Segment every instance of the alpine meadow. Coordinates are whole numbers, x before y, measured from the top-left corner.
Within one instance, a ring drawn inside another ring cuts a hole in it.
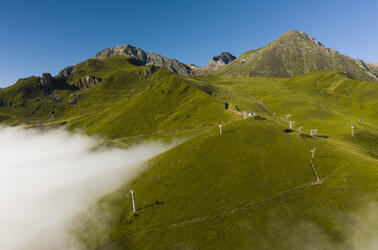
[[[378,250],[378,65],[350,57],[326,46],[304,31],[290,30],[261,48],[245,51],[239,57],[225,51],[211,58],[206,66],[189,64],[127,44],[103,49],[85,61],[64,68],[57,74],[48,73],[19,79],[16,83],[0,90],[0,202],[0,249],[78,249],[101,250],[142,249],[235,249]]]

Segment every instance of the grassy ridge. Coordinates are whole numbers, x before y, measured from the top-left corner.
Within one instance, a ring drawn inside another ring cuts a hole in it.
[[[371,202],[377,202],[378,178],[376,147],[377,143],[377,111],[376,84],[348,79],[336,72],[317,72],[289,79],[257,78],[239,78],[208,76],[190,79],[190,83],[223,101],[229,102],[242,111],[255,112],[270,119],[261,121],[250,119],[231,123],[225,126],[223,134],[219,135],[216,126],[151,161],[147,170],[133,182],[101,200],[97,206],[97,220],[94,224],[90,217],[78,234],[89,249],[289,249],[300,249],[304,246],[316,249],[345,249],[366,248],[369,241],[375,237],[369,232],[363,232],[363,237],[352,229],[363,227],[355,222],[357,214],[369,219],[371,215],[360,211]],[[289,119],[295,120],[305,133],[309,133],[310,128],[319,128],[320,137],[299,136],[295,133],[285,133]],[[138,216],[132,217],[130,200],[124,197],[130,187],[136,190]],[[313,162],[321,183],[315,186],[316,178],[310,163],[311,156],[310,149],[317,147]],[[350,135],[350,124],[356,124],[358,129],[354,137]],[[100,230],[105,223],[107,230]],[[361,239],[360,243],[355,242],[356,237]],[[374,224],[369,231],[378,225]]]
[[[0,107],[0,112],[9,115],[2,118],[12,124],[28,123],[32,126],[65,124],[66,128],[73,130],[79,129],[90,135],[95,134],[107,138],[118,138],[128,136],[153,133],[162,130],[187,129],[229,120],[234,114],[224,111],[224,103],[218,101],[197,87],[192,85],[185,79],[172,73],[165,69],[148,66],[137,66],[131,59],[121,56],[102,59],[91,59],[75,66],[72,74],[68,77],[67,82],[72,84],[85,75],[92,75],[102,79],[101,83],[88,89],[70,90],[56,90],[51,93],[44,92],[38,84],[40,79],[36,77],[24,80],[11,87],[0,91],[0,95],[16,100],[23,103],[16,106],[14,101],[12,106],[4,105]],[[53,119],[51,113],[55,113]]]
[[[268,120],[262,121],[250,119],[232,123],[226,126],[221,136],[216,127],[205,132],[152,160],[147,170],[129,185],[102,199],[98,205],[100,211],[94,223],[89,220],[79,234],[90,249],[230,249],[286,249],[301,248],[309,238],[318,244],[316,249],[334,249],[339,245],[344,249],[349,247],[351,215],[360,208],[361,202],[367,202],[361,194],[377,198],[378,181],[377,161],[370,158],[348,153],[338,147],[328,144],[326,139],[301,136],[297,134],[288,134],[283,131],[285,127]],[[137,216],[132,216],[130,199],[124,196],[130,187],[136,190]],[[318,185],[309,161],[312,147],[318,147],[313,163],[322,183]],[[106,221],[109,228],[105,234],[96,235],[94,230],[99,221]],[[317,240],[312,239],[313,228],[322,233]],[[323,241],[322,237],[327,237],[327,242]]]

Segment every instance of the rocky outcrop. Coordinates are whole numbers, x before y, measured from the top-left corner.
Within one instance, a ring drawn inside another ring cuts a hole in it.
[[[366,63],[371,67],[377,71],[378,71],[378,63],[368,63],[370,62]]]
[[[80,89],[81,88],[87,88],[95,86],[97,83],[101,82],[101,78],[96,77],[88,75],[86,75],[86,76],[78,80],[75,84],[76,87]]]
[[[67,66],[67,67],[60,71],[58,75],[59,78],[67,78],[72,72],[74,67],[72,66]]]
[[[63,90],[65,89],[72,90],[76,89],[76,87],[72,85],[67,84],[64,78],[58,76],[54,77],[49,73],[44,73],[43,72],[42,77],[39,78],[39,81],[41,88],[47,92],[51,92],[55,90]]]
[[[207,66],[199,66],[192,64],[188,64],[187,66],[191,68],[195,75],[202,75],[211,74],[215,73],[218,69],[223,67],[224,66],[229,64],[237,58],[230,53],[228,52],[223,52],[219,54],[219,55],[212,57]]]
[[[367,72],[367,74],[376,80],[378,80],[378,69],[374,64],[366,62],[363,60],[359,59],[355,59],[356,64],[358,65]]]
[[[138,72],[138,74],[141,74],[145,76],[150,75],[157,71],[158,69],[159,68],[155,66],[151,66],[149,67],[144,69]]]
[[[226,65],[230,63],[237,58],[228,52],[222,52],[217,56],[213,57],[210,61],[207,66],[210,67],[220,67]]]
[[[127,45],[118,46],[113,48],[109,48],[99,52],[96,54],[95,58],[105,58],[119,55],[130,56],[140,61],[141,65],[151,65],[161,67],[168,69],[173,72],[186,77],[196,75],[191,68],[185,64],[182,63],[175,59],[167,58],[156,53],[147,52],[141,49],[127,44]]]
[[[95,57],[96,58],[106,58],[119,55],[127,55],[133,57],[137,59],[145,66],[148,62],[148,52],[145,51],[136,47],[127,44],[125,45],[117,46],[115,47],[106,49],[97,53]]]
[[[43,73],[41,78],[40,79],[40,84],[42,88],[48,91],[50,91],[54,89],[55,87],[55,80],[51,75],[50,73]]]

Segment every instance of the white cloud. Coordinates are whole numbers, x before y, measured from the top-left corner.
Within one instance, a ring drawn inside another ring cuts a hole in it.
[[[13,249],[38,249],[33,247],[22,248],[30,241],[34,241],[42,232],[53,231],[62,234],[56,242],[66,237],[60,228],[63,223],[73,216],[84,210],[101,196],[113,190],[137,175],[140,171],[142,162],[169,149],[173,145],[164,145],[160,143],[153,143],[136,146],[127,150],[116,149],[106,150],[90,150],[97,145],[95,140],[81,135],[72,135],[60,130],[55,130],[47,132],[41,132],[34,130],[26,130],[19,128],[0,128],[0,249],[4,250]],[[50,249],[58,249],[57,245]]]

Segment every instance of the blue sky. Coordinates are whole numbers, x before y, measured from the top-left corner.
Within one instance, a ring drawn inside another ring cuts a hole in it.
[[[128,43],[151,52],[157,52],[165,56],[177,59],[185,63],[193,63],[199,65],[205,65],[211,57],[223,51],[228,51],[237,56],[248,50],[258,48],[275,39],[290,29],[302,30],[313,36],[327,46],[350,56],[378,63],[378,20],[377,15],[378,1],[372,0],[368,1],[336,0],[299,1],[295,0],[269,1],[236,0],[196,1],[163,0],[159,1],[137,0],[132,1],[124,0],[70,0],[60,1],[0,0],[0,88],[12,84],[19,78],[49,72],[55,74],[66,66],[74,64],[93,56],[102,49]]]

